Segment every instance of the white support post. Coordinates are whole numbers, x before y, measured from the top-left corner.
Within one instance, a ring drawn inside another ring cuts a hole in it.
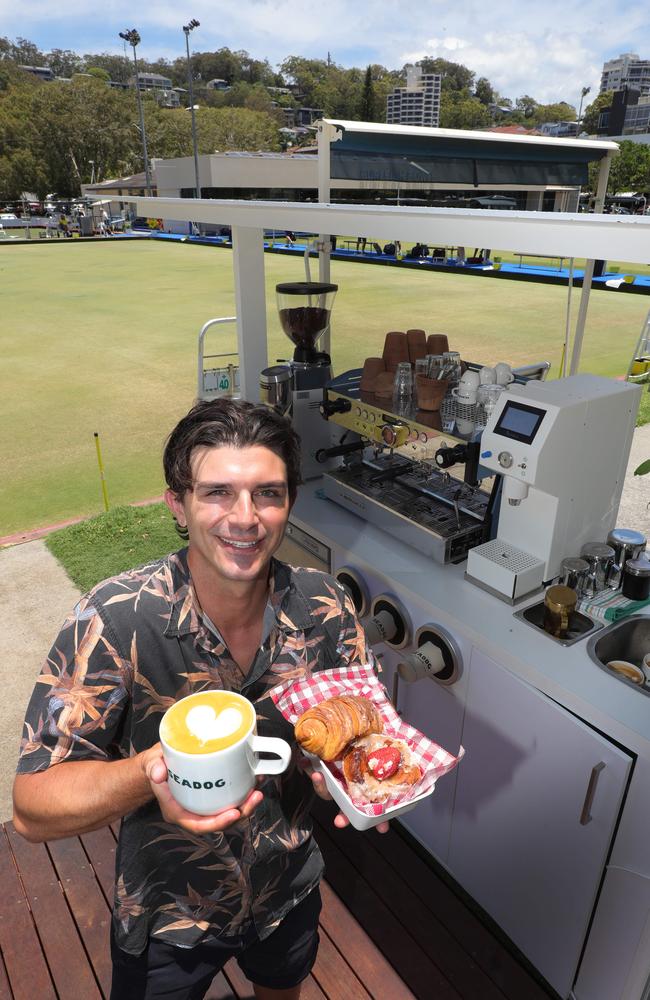
[[[240,371],[241,398],[253,402],[259,401],[259,373],[268,363],[263,233],[262,229],[233,226],[232,232],[234,278],[237,324],[237,335]]]
[[[322,120],[318,126],[317,140],[318,148],[318,199],[320,204],[326,204],[330,202],[330,177],[331,169],[330,146],[332,139],[332,127]],[[319,236],[319,282],[330,283],[330,234],[321,234]],[[329,326],[323,335],[320,345],[320,350],[330,354],[330,331]]]
[[[581,296],[576,324],[569,375],[577,374],[579,365],[593,275],[595,262],[592,258],[586,261]],[[594,214],[602,214],[610,169],[613,154],[609,151],[601,162],[595,199]]]

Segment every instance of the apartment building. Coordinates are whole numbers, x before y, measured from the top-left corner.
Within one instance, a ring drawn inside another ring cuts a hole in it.
[[[635,53],[624,53],[616,58],[605,62],[603,66],[600,89],[601,93],[608,90],[617,91],[627,88],[637,90],[641,95],[650,94],[650,60],[643,60]]]
[[[441,74],[424,74],[419,66],[408,66],[406,87],[395,88],[391,94],[387,95],[386,123],[416,126],[439,127],[440,112]]]
[[[615,136],[619,138],[632,138],[636,136],[647,136],[650,132],[650,93],[643,95],[636,89],[627,88],[614,92],[611,104],[607,107],[602,109],[599,115],[597,130],[598,136]]]

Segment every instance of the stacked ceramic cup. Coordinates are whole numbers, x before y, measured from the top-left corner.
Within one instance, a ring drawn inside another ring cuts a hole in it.
[[[476,417],[477,425],[481,427],[485,426],[495,408],[500,395],[514,379],[511,367],[505,363],[499,363],[492,367],[485,366],[479,370],[479,386],[477,392],[477,408]]]

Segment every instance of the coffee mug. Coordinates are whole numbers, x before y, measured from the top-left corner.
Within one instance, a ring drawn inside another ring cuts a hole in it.
[[[511,367],[506,363],[499,363],[494,366],[496,383],[503,386],[510,384],[514,379]]]
[[[473,420],[469,420],[461,418],[456,418],[456,429],[458,433],[464,437],[469,437],[474,431],[476,427],[476,422]]]
[[[617,673],[636,684],[643,685],[645,681],[645,675],[643,669],[632,662],[621,660],[612,660],[607,663],[607,667]]]
[[[646,684],[650,684],[650,652],[643,657],[642,665],[642,669],[644,673],[645,677]]]
[[[461,382],[457,387],[452,388],[451,393],[452,396],[458,403],[466,405],[471,405],[475,404],[477,396],[477,389],[473,387],[469,387]]]
[[[460,380],[459,386],[467,386],[468,388],[477,389],[480,383],[480,377],[477,371],[468,369],[462,376]]]
[[[496,383],[496,376],[494,368],[485,366],[480,369],[479,374],[479,380],[481,385],[492,384]]]
[[[183,808],[198,815],[213,815],[241,804],[253,788],[257,774],[282,774],[289,765],[292,751],[288,743],[279,738],[257,736],[256,731],[256,714],[253,704],[238,693],[222,690],[209,690],[190,695],[178,701],[167,710],[160,723],[160,740],[167,769],[170,792]],[[278,759],[261,759],[256,755],[261,752],[274,754]]]

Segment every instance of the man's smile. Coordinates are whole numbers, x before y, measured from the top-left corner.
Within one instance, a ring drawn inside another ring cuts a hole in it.
[[[240,550],[254,550],[262,541],[262,539],[256,539],[248,541],[237,540],[218,535],[217,537],[220,542],[228,547],[231,547]]]

